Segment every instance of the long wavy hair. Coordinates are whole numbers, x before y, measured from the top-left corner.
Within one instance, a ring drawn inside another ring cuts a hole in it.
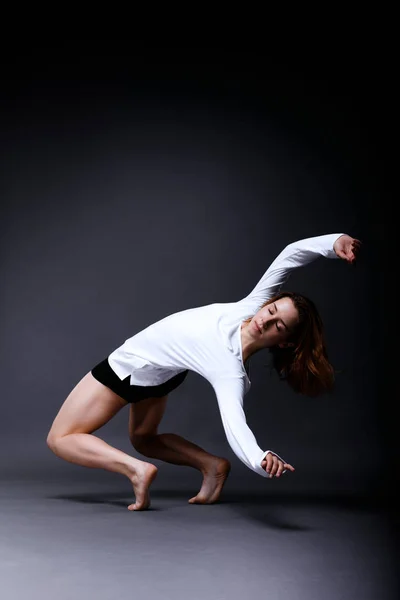
[[[285,380],[295,392],[313,397],[333,389],[334,381],[334,370],[328,359],[325,341],[323,323],[315,305],[311,300],[300,294],[285,291],[276,295],[263,304],[260,309],[284,297],[290,298],[298,312],[299,321],[287,341],[295,345],[283,348],[276,346],[269,348],[273,361],[273,366],[281,380]],[[245,321],[250,322],[251,318]]]

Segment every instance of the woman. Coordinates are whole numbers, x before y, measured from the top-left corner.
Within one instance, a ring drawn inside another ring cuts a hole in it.
[[[122,408],[130,403],[129,428],[130,438],[134,448],[144,456],[199,469],[203,475],[202,487],[190,503],[212,503],[217,501],[230,469],[230,461],[210,454],[194,444],[175,434],[158,434],[157,429],[165,410],[168,394],[183,382],[189,370],[195,371],[209,381],[215,392],[227,440],[237,457],[252,470],[265,477],[279,477],[288,470],[293,472],[295,468],[271,450],[262,451],[246,422],[242,401],[251,384],[248,375],[248,359],[262,348],[270,348],[277,373],[297,392],[312,395],[331,389],[333,382],[333,370],[327,359],[321,319],[313,303],[302,295],[278,292],[293,269],[307,264],[319,257],[341,258],[353,264],[361,242],[345,234],[329,234],[290,243],[274,261],[249,295],[237,302],[213,304],[179,312],[166,317],[128,339],[82,378],[66,399],[53,423],[47,439],[48,445],[57,456],[79,465],[113,471],[127,476],[132,483],[136,502],[128,506],[128,510],[144,510],[150,506],[149,488],[157,473],[157,467],[150,463],[142,461],[114,448],[92,434],[111,419]]]

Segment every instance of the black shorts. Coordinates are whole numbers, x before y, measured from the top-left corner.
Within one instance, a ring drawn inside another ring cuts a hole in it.
[[[128,402],[135,403],[150,397],[161,397],[168,394],[179,386],[184,380],[188,373],[188,369],[182,372],[163,383],[155,386],[146,386],[130,385],[130,375],[121,380],[109,365],[108,357],[95,366],[90,373],[101,383],[109,388],[118,395]]]

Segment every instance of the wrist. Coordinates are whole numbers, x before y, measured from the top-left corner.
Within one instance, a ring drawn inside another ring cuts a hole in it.
[[[346,234],[340,234],[335,240],[332,247],[335,253],[337,254],[337,248],[339,240],[344,237],[348,235]]]

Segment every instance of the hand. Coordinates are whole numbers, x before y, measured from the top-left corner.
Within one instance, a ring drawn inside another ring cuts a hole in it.
[[[333,248],[337,256],[345,260],[351,264],[355,263],[357,255],[361,245],[361,241],[350,236],[346,234],[344,234],[337,239],[334,244]]]
[[[295,470],[293,466],[280,460],[277,456],[269,452],[265,458],[261,463],[262,468],[264,468],[271,478],[274,476],[279,477],[286,470],[294,471]]]

